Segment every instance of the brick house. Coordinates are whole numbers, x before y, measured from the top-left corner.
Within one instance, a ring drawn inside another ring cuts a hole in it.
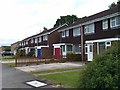
[[[109,9],[98,13],[90,16],[81,18],[77,20],[77,21],[70,25],[67,25],[65,24],[59,27],[55,27],[44,31],[38,34],[26,38],[19,43],[21,49],[25,49],[26,54],[32,50],[34,49],[35,53],[35,56],[41,58],[41,57],[44,58],[57,58],[62,56],[64,58],[66,57],[67,53],[73,52],[77,54],[81,54],[82,55],[82,59],[89,61],[92,61],[93,57],[97,54],[99,54],[111,46],[112,46],[113,43],[119,40],[120,40],[120,13],[117,6],[116,8]]]
[[[83,59],[88,61],[92,61],[93,57],[97,54],[99,54],[104,51],[104,50],[108,48],[116,41],[120,40],[120,13],[117,7],[115,8],[103,11],[99,13],[86,17],[78,19],[76,22],[58,31],[60,34],[61,32],[61,38],[58,44],[53,44],[54,48],[58,49],[57,50],[56,55],[62,55],[63,57],[66,56],[67,53],[71,52],[75,52],[77,54],[84,54],[84,55]]]
[[[11,45],[11,51],[15,56],[16,54],[16,53],[19,47],[19,42],[19,41],[12,44]]]
[[[19,46],[20,46],[19,48],[23,50],[24,49],[26,54],[27,54],[31,51],[34,51],[35,52],[35,56],[39,58],[53,58],[53,43],[58,43],[60,38],[60,35],[58,31],[57,33],[57,30],[62,28],[63,27],[68,26],[65,24],[58,27],[56,27],[46,30],[44,30],[44,31],[40,33],[29,37],[24,39],[25,40],[20,41]]]

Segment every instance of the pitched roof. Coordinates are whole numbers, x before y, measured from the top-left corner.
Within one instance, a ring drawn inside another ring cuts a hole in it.
[[[54,27],[50,29],[46,30],[43,30],[43,31],[39,33],[26,38],[20,41],[24,41],[31,38],[41,35],[48,33],[52,33],[50,32],[61,29],[67,26],[67,24],[64,24],[58,27]]]
[[[97,13],[93,15],[81,18],[80,18],[75,22],[72,24],[62,29],[66,29],[71,27],[72,29],[72,27],[86,22],[89,21],[99,18],[109,15],[114,13],[119,12],[119,11],[118,7],[117,7],[110,9]]]

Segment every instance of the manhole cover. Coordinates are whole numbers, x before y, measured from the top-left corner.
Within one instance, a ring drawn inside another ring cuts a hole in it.
[[[33,81],[29,81],[25,83],[29,85],[37,88],[37,87],[41,87],[46,85],[48,85],[44,83],[36,80],[31,80]]]

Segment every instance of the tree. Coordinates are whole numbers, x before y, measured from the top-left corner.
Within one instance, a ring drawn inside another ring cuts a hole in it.
[[[116,6],[120,6],[120,0],[118,0],[117,3],[117,5],[114,1],[109,7],[110,9],[116,7]]]
[[[71,24],[77,20],[79,18],[75,15],[69,15],[65,16],[60,16],[60,19],[57,19],[56,23],[55,23],[54,27],[57,27],[66,23],[66,24],[70,25],[68,24]]]
[[[4,51],[11,51],[11,47],[9,46],[4,46]]]
[[[120,42],[119,42],[115,44],[115,46],[104,52],[100,55],[96,56],[94,60],[90,63],[88,65],[81,73],[80,78],[79,84],[79,88],[120,88],[120,82],[119,84],[120,78],[120,46],[119,48]]]

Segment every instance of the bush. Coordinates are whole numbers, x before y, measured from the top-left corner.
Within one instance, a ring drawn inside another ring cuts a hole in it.
[[[23,56],[21,57],[26,56],[25,51],[24,49],[19,51],[20,56]]]
[[[72,52],[71,53],[67,53],[67,55],[66,56],[68,61],[80,61],[81,59],[81,55],[80,54],[76,54]]]
[[[81,73],[80,75],[79,88],[120,88],[120,83],[117,81],[120,81],[120,46],[119,48],[120,44],[120,43],[118,44],[115,45],[117,46],[111,47],[111,48],[100,55],[96,56],[94,60],[90,63],[88,65]]]
[[[27,55],[28,56],[35,56],[35,52],[34,51],[30,51]]]

